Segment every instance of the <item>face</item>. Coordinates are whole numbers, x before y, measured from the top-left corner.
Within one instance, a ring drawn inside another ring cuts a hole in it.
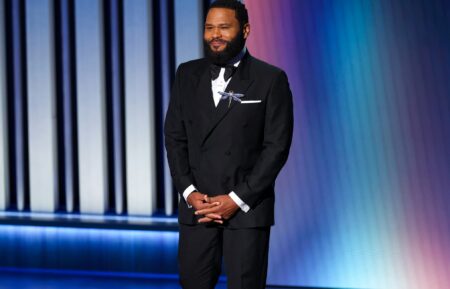
[[[250,32],[250,28],[249,24],[245,24],[242,30],[239,23],[235,15],[235,11],[227,8],[213,8],[209,10],[205,23],[204,36],[205,53],[215,64],[222,64],[235,56],[241,51]]]

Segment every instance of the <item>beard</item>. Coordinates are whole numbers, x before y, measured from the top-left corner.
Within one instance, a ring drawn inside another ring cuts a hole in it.
[[[226,43],[225,48],[221,51],[212,51],[210,44],[214,39],[208,41],[204,39],[203,43],[204,49],[204,53],[207,59],[211,62],[217,65],[222,66],[226,65],[226,64],[240,53],[244,47],[245,43],[244,34],[242,29],[234,38],[229,41],[220,40]]]

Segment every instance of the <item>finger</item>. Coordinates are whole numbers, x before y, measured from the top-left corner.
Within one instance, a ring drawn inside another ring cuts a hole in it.
[[[214,207],[203,209],[197,210],[195,213],[195,215],[205,215],[213,213],[213,214],[215,213],[217,214],[220,210],[220,206],[214,206]]]
[[[203,203],[202,206],[204,206],[204,209],[207,209],[216,207],[220,205],[222,203],[216,202],[212,203]]]
[[[215,207],[221,204],[216,202],[214,203],[200,203],[196,204],[195,208],[198,210],[207,209]]]
[[[197,221],[200,223],[205,223],[212,222],[213,220],[207,217],[202,217],[204,218],[201,218]]]
[[[223,221],[221,220],[214,220],[214,222],[219,224],[223,224]]]
[[[205,201],[203,202],[209,203],[210,201],[210,197],[209,199],[208,195],[205,194],[203,200]]]
[[[211,219],[219,220],[222,219],[222,216],[218,214],[208,214],[204,216],[207,217]]]

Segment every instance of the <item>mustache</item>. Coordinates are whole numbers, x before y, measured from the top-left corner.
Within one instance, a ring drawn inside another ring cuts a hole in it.
[[[230,42],[222,39],[216,38],[214,39],[212,39],[206,42],[209,44],[211,44],[213,42],[219,42],[223,44],[227,43],[227,44]]]

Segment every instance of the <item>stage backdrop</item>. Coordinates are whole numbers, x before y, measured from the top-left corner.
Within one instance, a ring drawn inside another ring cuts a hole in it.
[[[450,289],[450,117],[450,2],[443,0],[246,0],[252,27],[248,48],[252,54],[284,69],[289,77],[295,104],[295,133],[290,157],[277,182],[276,224],[272,234],[268,280],[270,284],[337,288]],[[174,218],[176,197],[167,168],[162,140],[162,125],[176,66],[181,62],[202,56],[201,35],[206,0],[0,0],[0,209],[14,214],[45,212],[51,216],[58,211],[70,219],[73,214],[89,218],[89,214],[119,216],[127,221],[131,215],[147,218],[158,213]],[[167,242],[173,250],[169,252],[154,247],[150,255],[139,254],[154,270],[168,267],[167,272],[176,272],[176,232],[166,237],[151,231],[151,242],[132,231],[116,230],[102,238],[65,228],[19,227],[1,226],[0,239],[7,240],[14,250],[4,250],[3,264],[21,253],[26,267],[59,257],[51,248],[74,252],[74,244],[92,241],[117,257],[110,267],[118,266],[124,271],[140,271],[134,258],[119,244],[147,244],[132,252],[147,252],[147,246]],[[78,262],[86,270],[99,270],[97,262],[85,263],[68,254],[61,260]],[[25,232],[19,243],[10,237]],[[33,254],[37,250],[46,258],[30,258]],[[68,247],[60,246],[59,240],[68,241]]]
[[[320,0],[246,0],[253,29],[248,46],[251,53],[286,70],[294,93],[295,113],[295,132],[290,158],[277,183],[276,225],[273,231],[270,255],[269,282],[273,284],[303,285],[335,287],[411,289],[450,289],[450,122],[450,2],[435,0],[376,0]]]

